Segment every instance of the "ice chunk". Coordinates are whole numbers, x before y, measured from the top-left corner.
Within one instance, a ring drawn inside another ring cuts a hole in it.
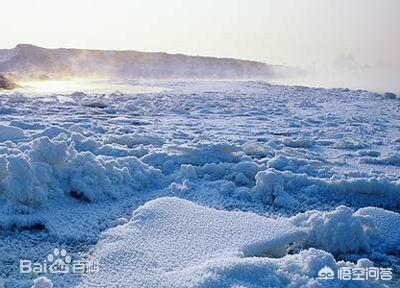
[[[95,100],[84,104],[84,106],[92,108],[98,108],[103,109],[107,107],[107,103],[106,105],[103,101],[99,100]]]
[[[195,170],[194,166],[193,166],[189,164],[184,164],[182,165],[181,166],[181,173],[182,177],[189,179],[197,178],[196,170]]]
[[[29,155],[32,162],[42,162],[47,163],[53,165],[60,165],[64,164],[67,158],[67,146],[65,142],[61,141],[52,141],[47,137],[36,138],[32,143],[32,147],[33,149]]]
[[[105,141],[106,144],[110,144],[115,143],[122,145],[124,145],[130,148],[134,147],[141,144],[146,145],[150,145],[159,146],[165,143],[164,139],[158,136],[154,135],[150,135],[130,134],[126,134],[124,135],[119,135],[109,136]]]
[[[40,205],[46,202],[48,193],[46,185],[49,180],[47,177],[50,171],[44,171],[41,169],[46,169],[46,166],[36,165],[33,166],[28,160],[20,156],[11,156],[7,158],[8,162],[7,168],[8,172],[7,177],[2,182],[2,184],[6,198],[16,201],[29,206],[35,206]],[[42,173],[42,174],[39,180],[36,176],[36,171],[38,174]]]
[[[374,226],[370,218],[360,214],[354,214],[352,209],[344,206],[338,206],[335,210],[330,212],[313,211],[309,211],[297,215],[291,218],[292,223],[300,227],[304,227],[308,228],[308,237],[305,243],[306,247],[316,247],[334,253],[360,252],[369,250],[369,238],[372,233]]]
[[[351,140],[345,139],[347,140],[342,139],[335,143],[333,147],[339,149],[352,150],[359,149],[363,149],[368,147],[366,144],[360,141],[356,140]]]
[[[64,175],[67,179],[67,183],[69,183],[69,192],[73,195],[81,195],[90,201],[103,200],[109,198],[122,198],[132,194],[134,192],[143,189],[152,185],[155,187],[161,183],[163,178],[161,171],[145,164],[135,157],[125,157],[115,160],[107,160],[102,157],[97,157],[93,154],[89,152],[81,152],[67,162],[66,168]],[[153,179],[158,179],[159,182],[154,182]]]
[[[16,127],[0,125],[0,141],[15,140],[23,138],[25,138],[25,135],[22,129]]]
[[[69,95],[72,97],[87,97],[87,94],[81,91],[76,91],[72,93]]]
[[[333,256],[327,252],[312,248],[295,255],[283,255],[284,248],[291,242],[300,241],[305,236],[303,231],[297,230],[284,218],[274,220],[250,213],[221,211],[203,207],[179,198],[160,198],[149,202],[135,211],[131,220],[127,223],[107,231],[100,242],[96,244],[91,256],[102,263],[102,268],[98,273],[84,274],[77,287],[101,287],[110,286],[133,287],[282,287],[344,287],[344,283],[353,287],[384,287],[384,285],[374,281],[343,281],[335,279],[329,281],[318,278],[318,273],[324,266],[337,271],[341,266],[350,268],[373,266],[371,261],[362,258],[355,264],[348,262],[336,262]],[[277,252],[281,258],[268,257]]]
[[[356,203],[366,198],[374,205],[381,205],[384,207],[398,207],[400,204],[400,183],[397,181],[391,181],[384,176],[374,177],[352,178],[342,178],[338,179],[334,177],[327,179],[315,177],[310,177],[304,174],[296,174],[289,171],[282,172],[278,172],[283,176],[285,190],[292,195],[292,193],[299,193],[299,191],[306,191],[310,196],[319,195],[326,197],[331,194],[335,197],[340,197],[351,203]]]
[[[52,288],[53,286],[53,284],[51,280],[44,276],[40,276],[42,277],[39,277],[34,280],[34,285],[30,288]]]
[[[327,164],[317,160],[299,159],[294,157],[290,157],[282,155],[278,155],[270,159],[267,163],[269,168],[273,168],[277,170],[284,171],[291,171],[297,173],[305,173],[308,175],[315,176],[326,172],[327,168]]]
[[[55,138],[56,137],[60,134],[63,133],[67,135],[71,134],[70,133],[69,131],[61,127],[55,126],[49,126],[41,132],[32,135],[32,138],[37,138],[41,137],[46,136],[51,139]]]
[[[309,148],[315,145],[315,141],[312,139],[308,139],[304,137],[300,137],[295,139],[289,138],[285,138],[283,141],[284,145],[288,147],[297,148]]]
[[[163,185],[163,175],[160,170],[154,168],[144,163],[134,156],[123,157],[112,159],[102,156],[98,156],[89,152],[79,152],[74,149],[73,142],[68,146],[66,141],[61,141],[44,136],[36,139],[26,144],[26,153],[18,152],[14,155],[0,156],[0,179],[0,195],[10,200],[30,206],[38,206],[47,202],[49,195],[59,196],[64,193],[73,197],[93,202],[110,198],[123,198],[135,192],[151,186],[155,187]]]
[[[20,128],[24,130],[35,130],[44,129],[45,127],[45,125],[38,122],[33,122],[16,120],[12,120],[10,123],[10,126],[12,126]]]
[[[243,150],[246,154],[251,156],[255,158],[263,158],[267,156],[274,156],[274,152],[266,146],[264,146],[258,143],[254,142],[249,142],[244,145]]]
[[[361,163],[376,164],[385,165],[400,166],[400,152],[395,152],[389,154],[384,157],[378,158],[365,158],[361,159]]]
[[[280,207],[292,207],[298,204],[297,200],[284,191],[284,179],[280,173],[273,169],[270,169],[258,172],[256,176],[256,185],[253,189],[257,197],[261,198],[264,203],[270,204],[274,204]]]
[[[344,281],[336,278],[331,280],[318,279],[318,273],[322,268],[327,267],[335,272],[341,267],[345,267],[348,269],[373,267],[372,262],[365,259],[361,259],[355,264],[348,262],[336,262],[331,254],[323,251],[311,248],[294,255],[289,255],[282,258],[275,259],[271,258],[220,258],[202,263],[198,265],[191,266],[184,269],[165,273],[163,280],[157,287],[198,287],[202,288],[219,287],[233,287],[237,288],[248,287],[262,288],[266,287],[283,288],[291,287],[314,288],[338,288],[343,287],[366,288],[382,288],[387,286],[376,281],[362,281],[352,280]]]

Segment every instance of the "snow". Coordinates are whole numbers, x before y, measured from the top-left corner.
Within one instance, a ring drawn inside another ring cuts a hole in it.
[[[372,164],[392,165],[393,166],[400,166],[400,153],[396,151],[396,152],[391,153],[383,157],[377,158],[365,158],[361,160],[365,163]],[[380,156],[378,155],[371,155],[375,157]],[[368,156],[372,156],[370,155],[368,155]]]
[[[374,228],[372,221],[369,217],[362,215],[356,215],[352,209],[344,206],[338,206],[335,210],[330,212],[313,211],[309,211],[297,215],[291,218],[292,223],[299,227],[306,227],[308,231],[308,237],[304,244],[307,247],[316,247],[335,254],[352,252],[369,251],[369,235]]]
[[[28,142],[25,152],[17,155],[11,155],[2,160],[5,169],[3,178],[0,183],[3,188],[4,196],[8,199],[30,206],[37,206],[44,205],[50,197],[58,197],[60,189],[64,194],[77,194],[90,201],[94,201],[109,198],[121,198],[152,184],[150,180],[154,177],[162,178],[161,172],[143,163],[135,157],[123,157],[113,160],[98,156],[86,151],[77,152],[73,143],[69,143],[61,137],[51,140],[45,135]]]
[[[47,200],[48,194],[46,185],[50,180],[48,176],[48,171],[46,171],[47,166],[36,165],[32,166],[25,157],[11,156],[6,159],[8,160],[7,169],[8,174],[1,183],[3,187],[4,191],[3,190],[4,196],[8,199],[13,200],[28,206],[36,206],[44,204]]]
[[[270,85],[255,81],[124,81],[122,86],[142,87],[140,93],[122,89],[106,90],[101,93],[83,90],[36,93],[25,91],[0,94],[0,283],[10,287],[32,287],[34,278],[45,276],[57,287],[104,287],[103,283],[128,283],[132,286],[200,287],[346,287],[341,281],[323,282],[317,278],[317,271],[325,266],[333,268],[366,265],[392,268],[397,277],[400,272],[399,208],[400,204],[399,126],[398,101],[369,91]],[[71,275],[20,275],[17,262],[22,257],[39,261],[55,248],[66,248],[73,258],[95,258],[104,266],[119,272],[114,274],[102,269],[97,273],[80,277]],[[386,284],[396,288],[396,283],[351,282],[354,287],[373,287]]]
[[[281,207],[289,207],[293,206],[298,205],[297,200],[287,194],[284,190],[284,181],[282,175],[277,172],[273,169],[268,169],[270,170],[259,171],[255,177],[256,179],[256,186],[254,187],[254,191],[262,200],[264,202],[271,204],[277,205]]]
[[[57,166],[63,165],[66,161],[68,156],[67,153],[67,146],[65,142],[61,141],[51,141],[48,137],[43,137],[37,138],[31,143],[32,150],[29,156],[32,162],[42,162],[46,163],[50,165]]]
[[[343,283],[339,281],[333,280],[327,281],[316,279],[316,276],[320,268],[326,266],[334,268],[343,267],[367,267],[372,266],[372,262],[359,260],[356,264],[346,263],[342,261],[336,262],[330,254],[320,250],[312,249],[302,251],[302,252],[296,255],[291,255],[280,258],[235,258],[217,259],[178,271],[169,273],[160,287],[255,287],[259,288],[264,287],[312,287],[325,288],[342,287]],[[349,281],[345,287],[385,287],[381,284],[376,282],[362,281]]]
[[[400,246],[400,214],[390,211],[375,207],[366,207],[358,210],[355,214],[363,217],[368,216],[373,225],[375,234],[371,235],[370,241],[377,247],[376,250],[380,250],[386,253],[396,253]]]
[[[40,277],[38,277],[38,278],[34,280],[34,286],[33,284],[32,288],[51,288],[53,287],[53,283],[49,279],[44,276]]]
[[[234,285],[245,285],[241,287],[287,287],[288,283],[296,287],[327,287],[324,280],[317,279],[318,270],[325,266],[336,267],[345,264],[341,262],[337,263],[331,254],[315,249],[305,250],[298,254],[285,256],[289,244],[301,241],[305,235],[304,231],[297,229],[286,218],[272,219],[249,213],[220,211],[200,206],[179,198],[161,198],[149,202],[137,209],[128,223],[107,231],[92,252],[92,257],[99,259],[104,266],[100,273],[86,275],[78,287],[108,287],[112,285],[131,287],[238,287]],[[377,283],[373,283],[354,283],[354,287],[382,287]]]
[[[23,130],[16,127],[15,127],[0,125],[0,141],[13,140],[26,137],[25,136]]]

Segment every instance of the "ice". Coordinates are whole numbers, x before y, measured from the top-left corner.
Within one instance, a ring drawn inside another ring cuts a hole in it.
[[[34,286],[33,284],[32,288],[51,288],[53,287],[53,283],[47,277],[43,276],[41,277],[39,277],[34,280]]]
[[[383,157],[379,158],[366,158],[362,159],[362,162],[370,164],[380,164],[385,165],[400,166],[400,153],[398,152],[393,152],[395,153],[391,153]],[[376,157],[380,155],[372,155]],[[367,156],[372,156],[370,155],[369,155]]]
[[[254,188],[254,192],[260,197],[262,201],[270,204],[274,204],[283,207],[289,207],[293,206],[298,205],[298,202],[284,191],[284,182],[282,175],[278,173],[272,169],[267,170],[258,172],[255,177],[257,182]]]
[[[32,150],[29,156],[32,162],[43,162],[55,166],[60,166],[64,165],[66,161],[68,156],[67,151],[67,146],[65,142],[61,141],[51,141],[48,137],[44,137],[36,138],[32,143]]]
[[[320,177],[311,177],[305,174],[296,174],[290,171],[276,172],[283,176],[285,190],[289,195],[296,194],[296,197],[302,197],[297,191],[301,191],[309,197],[332,199],[340,199],[352,205],[361,205],[358,203],[373,203],[377,205],[382,205],[388,208],[398,207],[400,202],[400,183],[397,181],[392,181],[386,177],[382,176],[369,176],[349,178],[338,178],[332,177],[328,179]]]
[[[139,287],[146,285],[165,286],[164,280],[168,275],[199,264],[205,261],[218,259],[251,257],[257,255],[283,256],[288,245],[304,237],[304,232],[295,228],[286,220],[273,220],[253,214],[238,212],[225,212],[199,206],[187,201],[176,198],[159,198],[144,205],[136,210],[128,223],[110,230],[105,234],[93,253],[105,266],[103,271],[84,280],[84,287],[96,287],[120,283],[132,287]]]
[[[335,280],[324,281],[315,278],[320,268],[327,266],[337,270],[339,267],[358,268],[373,266],[371,262],[365,259],[359,260],[356,264],[340,261],[336,263],[332,255],[323,251],[314,249],[308,249],[296,255],[291,255],[276,259],[270,258],[237,258],[217,259],[198,265],[167,274],[160,287],[255,287],[259,288],[266,287],[274,287],[279,288],[288,287],[323,288],[346,287],[368,288],[377,287],[386,287],[379,282],[361,281],[346,281],[346,284],[352,286],[343,286],[343,281]]]
[[[69,136],[69,132],[65,129],[61,127],[55,126],[49,126],[51,127],[47,127],[42,131],[33,135],[32,137],[34,138],[45,137],[52,139],[56,137],[62,133],[68,134]]]
[[[121,283],[121,287],[236,287],[346,287],[341,281],[323,282],[317,278],[317,271],[327,265],[332,268],[368,265],[392,268],[396,278],[400,272],[399,208],[400,204],[399,125],[398,100],[368,91],[271,85],[261,81],[191,81],[121,80],[122,86],[155,88],[150,90],[116,92],[118,84],[106,82],[100,84],[113,90],[95,91],[81,90],[34,93],[28,91],[0,94],[0,286],[29,288],[38,276],[45,276],[57,287],[92,286],[104,287],[103,283]],[[115,267],[122,277],[101,269],[99,273],[85,276],[24,275],[18,272],[18,260],[23,257],[39,261],[57,246],[67,249],[73,258],[99,257],[100,267]],[[378,283],[361,281],[350,283],[355,287],[379,287]]]
[[[47,166],[33,165],[26,159],[23,157],[11,156],[7,158],[8,163],[7,168],[8,175],[4,178],[2,182],[4,196],[7,198],[29,206],[38,206],[47,202],[48,193],[46,185],[49,182]]]
[[[367,207],[358,210],[355,214],[364,217],[368,217],[372,223],[374,228],[375,233],[371,236],[372,238],[370,241],[380,250],[386,253],[394,253],[398,252],[400,245],[400,214],[390,211],[385,210],[380,208],[372,207]]]
[[[269,155],[274,155],[273,151],[264,146],[253,142],[248,142],[244,147],[244,151],[246,154],[251,156],[255,158],[263,158]]]
[[[308,230],[308,236],[304,245],[308,247],[316,247],[335,254],[342,253],[366,251],[370,250],[369,242],[369,238],[373,231],[374,227],[370,218],[363,215],[356,215],[352,209],[344,206],[340,206],[331,212],[309,211],[297,215],[291,219],[292,223],[299,227],[306,227]]]
[[[15,127],[0,125],[0,141],[15,140],[20,139],[25,137],[24,131],[22,129]]]
[[[269,167],[279,170],[284,171],[291,171],[297,173],[304,173],[309,175],[314,176],[318,175],[319,176],[325,172],[327,167],[326,163],[319,160],[315,160],[301,159],[294,157],[286,156],[282,155],[278,155],[278,156],[271,158],[267,163]]]
[[[161,181],[163,176],[160,171],[142,162],[137,158],[132,156],[122,157],[114,160],[94,155],[90,152],[78,152],[73,145],[62,138],[50,140],[47,136],[41,136],[28,143],[25,153],[7,156],[0,163],[4,166],[3,175],[0,183],[2,187],[5,198],[14,201],[30,206],[37,206],[44,205],[49,198],[61,197],[65,194],[89,201],[126,197],[134,192],[153,185],[151,179],[157,178]]]
[[[152,182],[152,179],[157,179],[161,182],[163,177],[162,173],[158,170],[148,166],[134,157],[124,157],[117,160],[109,160],[98,158],[90,152],[81,152],[69,161],[66,171],[69,191],[71,192],[75,191],[82,194],[90,201],[103,200],[109,198],[121,198],[129,196],[135,192],[157,184]]]
[[[99,274],[85,275],[83,282],[76,287],[104,287],[108,286],[145,287],[286,287],[290,283],[291,287],[341,287],[338,281],[327,282],[317,278],[318,271],[325,266],[336,268],[342,266],[353,267],[372,266],[371,261],[361,260],[355,265],[351,263],[336,262],[330,253],[314,249],[305,250],[296,255],[284,255],[288,245],[294,242],[302,241],[305,235],[304,231],[297,229],[286,219],[281,218],[274,220],[250,213],[220,211],[200,206],[179,198],[159,198],[144,205],[136,210],[128,223],[107,231],[100,242],[95,247],[91,256],[101,261],[104,266]],[[384,287],[380,284],[367,281],[351,281],[353,287]]]
[[[126,135],[118,136],[110,136],[110,137],[106,139],[105,143],[115,143],[126,146],[130,148],[131,148],[137,145],[142,144],[148,145],[150,144],[154,145],[159,146],[165,143],[165,140],[160,137],[159,137],[152,135],[142,135],[132,134],[134,135],[124,134]]]

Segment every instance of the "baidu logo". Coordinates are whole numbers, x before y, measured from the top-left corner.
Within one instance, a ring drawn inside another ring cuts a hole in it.
[[[73,260],[65,249],[61,249],[55,248],[51,253],[47,255],[46,259],[40,262],[34,262],[30,260],[24,259],[20,259],[20,273],[41,273],[62,274],[71,273],[78,274],[98,272],[98,262],[91,260]]]
[[[67,251],[63,248],[60,252],[59,249],[55,248],[54,251],[47,256],[48,263],[50,263],[49,270],[50,273],[69,273],[69,265],[72,261],[70,256],[68,254],[67,256]]]

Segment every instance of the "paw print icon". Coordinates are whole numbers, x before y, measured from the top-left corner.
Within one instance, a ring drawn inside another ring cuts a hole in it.
[[[47,260],[50,265],[49,268],[49,272],[52,273],[56,274],[61,273],[69,273],[70,267],[70,265],[72,261],[71,256],[67,255],[67,251],[64,249],[59,250],[58,248],[55,248],[52,253],[51,253],[47,256]]]

